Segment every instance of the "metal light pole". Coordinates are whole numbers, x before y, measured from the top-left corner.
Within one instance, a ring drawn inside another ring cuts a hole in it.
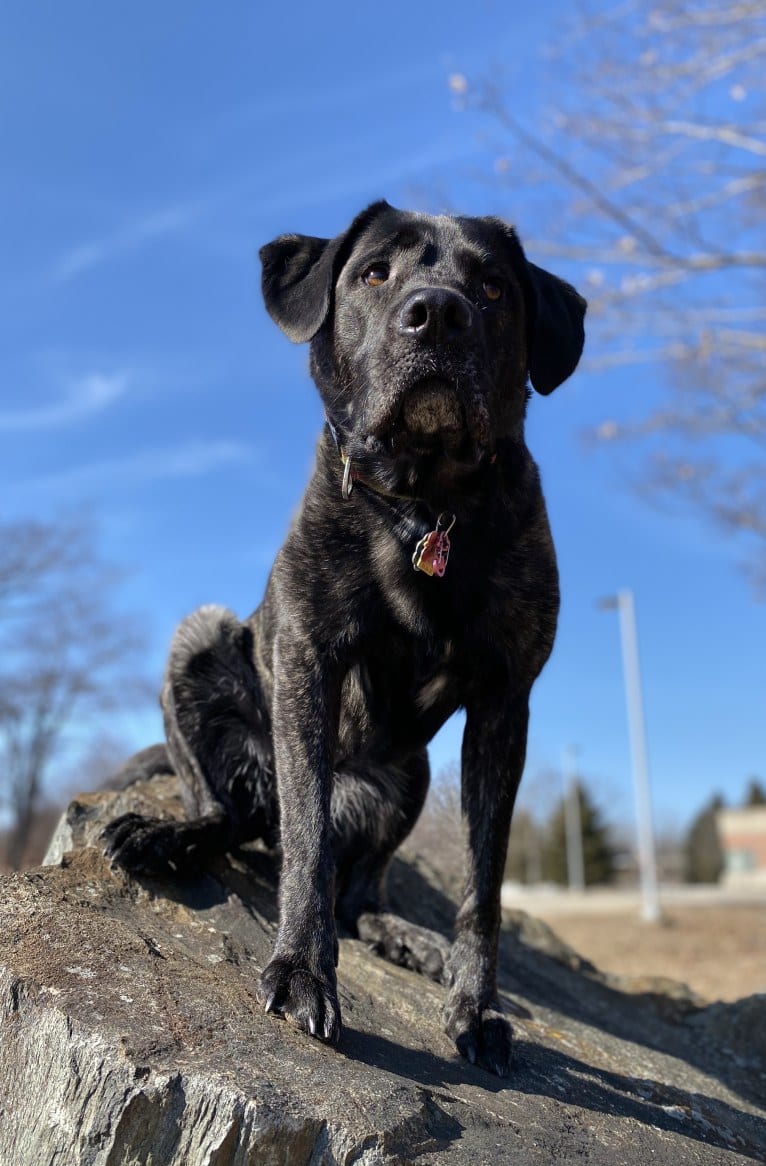
[[[585,891],[585,880],[581,817],[579,795],[576,771],[577,748],[571,744],[562,751],[564,791],[565,829],[568,883],[570,891]]]
[[[658,889],[649,779],[648,755],[640,672],[634,598],[631,589],[621,589],[617,595],[600,600],[598,606],[604,610],[619,610],[625,688],[627,705],[637,823],[639,864],[642,899],[642,916],[646,921],[655,922],[661,918]]]

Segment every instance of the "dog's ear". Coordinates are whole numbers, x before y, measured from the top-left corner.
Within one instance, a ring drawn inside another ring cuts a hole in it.
[[[537,392],[548,395],[573,373],[579,361],[584,345],[584,319],[587,305],[585,299],[568,283],[526,260],[529,283],[527,299],[527,356],[530,381]]]
[[[272,319],[293,342],[302,343],[311,340],[326,320],[331,305],[333,288],[339,272],[360,232],[378,215],[390,207],[382,200],[373,204],[357,216],[347,231],[331,240],[295,234],[282,235],[260,249],[260,257],[262,264],[262,291],[266,307]]]
[[[302,343],[311,339],[325,320],[329,307],[334,276],[334,262],[342,236],[332,240],[307,236],[290,234],[281,236],[260,249],[262,268],[262,291],[266,307],[271,317],[293,342]]]
[[[584,320],[587,303],[571,285],[528,261],[516,231],[499,218],[488,218],[483,221],[500,230],[510,251],[510,258],[523,290],[526,311],[527,351],[527,369],[530,380],[535,390],[544,395],[549,394],[573,373],[581,356],[584,343]]]

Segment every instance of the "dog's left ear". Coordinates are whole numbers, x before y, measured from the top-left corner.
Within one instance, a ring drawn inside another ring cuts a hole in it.
[[[272,319],[294,343],[308,342],[318,331],[329,314],[335,281],[355,239],[371,220],[388,208],[388,204],[382,200],[371,205],[356,218],[346,232],[331,240],[295,234],[283,235],[261,248],[262,276],[262,291],[266,307]]]
[[[500,230],[510,251],[510,259],[523,290],[526,313],[527,353],[527,369],[531,383],[536,391],[544,395],[549,394],[573,373],[579,361],[584,345],[584,320],[587,303],[571,285],[528,261],[515,229],[499,218],[488,218],[483,221]]]
[[[584,345],[584,320],[587,304],[585,299],[568,283],[525,260],[528,275],[527,302],[527,357],[530,380],[536,391],[544,395],[549,394],[573,373],[579,361]]]

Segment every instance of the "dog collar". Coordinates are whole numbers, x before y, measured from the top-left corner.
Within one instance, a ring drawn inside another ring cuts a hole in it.
[[[412,556],[413,569],[430,577],[442,578],[446,571],[451,546],[449,534],[456,522],[456,517],[453,513],[443,512],[438,515],[435,529],[428,532],[418,541]],[[411,502],[415,500],[408,496],[395,494],[382,489],[374,482],[364,476],[354,465],[354,460],[345,453],[340,440],[338,429],[326,414],[327,425],[340,456],[343,467],[343,477],[341,491],[343,499],[347,501],[350,497],[355,482],[359,482],[381,496]]]
[[[343,468],[343,478],[341,488],[342,497],[346,501],[350,498],[354,484],[358,482],[373,492],[384,498],[394,499],[399,501],[414,502],[418,500],[409,495],[399,494],[385,489],[379,485],[372,479],[363,474],[357,467],[353,459],[348,456],[339,446],[339,451]]]
[[[446,571],[451,546],[449,534],[456,522],[456,516],[449,512],[443,512],[438,515],[435,529],[428,532],[419,540],[412,555],[412,564],[415,571],[424,573],[430,577],[442,578]],[[409,501],[414,499],[381,490],[376,484],[368,480],[353,467],[353,459],[347,456],[341,449],[340,454],[344,469],[341,491],[345,501],[350,498],[354,482],[358,481],[383,497]]]
[[[344,470],[341,491],[343,499],[347,501],[350,497],[353,489],[354,483],[359,482],[374,492],[384,497],[407,501],[416,501],[409,496],[394,493],[380,487],[379,485],[359,471],[352,458],[344,451],[341,441],[339,429],[326,413],[327,425],[341,459]]]
[[[412,556],[412,564],[415,571],[423,573],[430,577],[442,578],[446,571],[450,550],[449,533],[455,525],[456,517],[453,513],[443,512],[438,515],[435,529],[428,532],[418,541]],[[341,491],[345,501],[350,498],[354,482],[358,481],[383,497],[409,501],[413,499],[383,491],[374,483],[368,480],[353,467],[353,459],[347,456],[341,449],[340,454],[344,469]]]

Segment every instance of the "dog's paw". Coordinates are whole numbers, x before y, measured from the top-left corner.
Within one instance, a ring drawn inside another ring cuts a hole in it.
[[[391,913],[363,913],[356,922],[358,937],[368,944],[375,953],[391,962],[422,974],[440,983],[445,982],[447,962],[451,946],[443,936],[429,929],[411,923]]]
[[[465,997],[459,997],[455,1000],[448,1000],[444,1010],[445,1030],[455,1043],[459,1052],[471,1062],[500,1077],[507,1077],[511,1072],[512,1049],[512,1027],[502,1014],[491,1009],[479,1010],[474,1003]]]
[[[330,1044],[337,1044],[341,1034],[341,1020],[340,1009],[334,984],[320,979],[292,960],[278,957],[270,962],[262,973],[258,987],[258,994],[266,1012],[273,1012],[291,1019],[303,1031]]]
[[[113,862],[134,874],[172,873],[175,869],[174,856],[177,850],[177,824],[153,818],[144,817],[135,813],[128,813],[115,819],[107,825],[101,834],[105,854]]]

